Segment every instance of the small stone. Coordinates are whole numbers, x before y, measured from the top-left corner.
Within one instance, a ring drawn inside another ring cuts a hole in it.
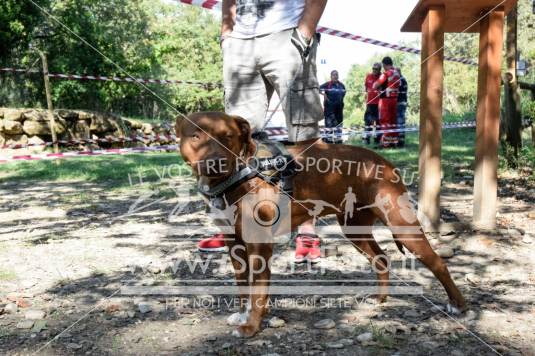
[[[233,344],[226,342],[228,343],[224,343],[222,346],[222,349],[227,349],[233,346],[231,345]]]
[[[464,319],[467,321],[474,320],[477,316],[477,314],[472,310],[470,310],[466,312]]]
[[[161,272],[161,268],[158,266],[154,265],[151,265],[148,267],[148,271],[153,274],[159,274]]]
[[[16,304],[14,303],[8,303],[4,308],[4,312],[7,314],[15,314],[18,310],[18,308]]]
[[[71,334],[67,332],[64,332],[62,333],[57,336],[58,338],[67,339],[72,337],[72,335]]]
[[[27,310],[25,314],[25,319],[32,320],[41,320],[45,318],[46,314],[46,312],[42,310],[34,309],[29,309],[31,310]]]
[[[463,356],[465,355],[464,352],[463,352],[459,350],[455,349],[456,350],[452,350],[450,353],[451,356]]]
[[[152,311],[152,308],[151,304],[143,302],[142,302],[138,304],[138,309],[140,313],[144,314],[148,313]]]
[[[410,309],[412,310],[408,310],[404,313],[404,317],[413,318],[419,317],[420,316],[419,313],[414,310]]]
[[[21,320],[16,326],[16,328],[21,329],[29,329],[33,327],[34,323],[34,321],[32,320]]]
[[[532,220],[535,220],[535,211],[532,211],[528,213],[528,218]]]
[[[111,314],[120,310],[121,309],[121,305],[117,303],[113,303],[109,304],[105,307],[105,311],[107,314]]]
[[[341,349],[345,347],[344,344],[337,342],[331,342],[326,344],[326,347],[330,349]]]
[[[217,340],[217,337],[215,336],[209,336],[207,339],[207,341],[213,342]]]
[[[533,239],[529,236],[526,235],[523,239],[523,241],[522,239],[523,243],[527,244],[531,244],[533,243]]]
[[[82,345],[75,343],[67,343],[67,348],[74,350],[78,350],[82,348]]]
[[[440,257],[445,258],[450,258],[454,256],[454,251],[451,247],[443,246],[445,247],[438,248],[436,251],[436,252]]]
[[[261,346],[268,345],[270,342],[266,340],[259,339],[259,340],[250,341],[246,342],[246,345],[249,346]]]
[[[350,313],[346,313],[342,315],[341,320],[347,320],[349,322],[353,322],[357,320],[358,316],[356,314]]]
[[[368,333],[364,333],[357,336],[357,340],[362,343],[371,341],[373,338],[373,334],[370,332],[366,332]]]
[[[34,325],[31,331],[31,332],[38,333],[45,329],[46,329],[47,323],[45,320],[39,320],[35,321]]]
[[[127,311],[127,315],[129,318],[133,318],[135,315],[135,311],[131,310],[129,310]]]
[[[471,284],[475,285],[480,284],[481,280],[481,278],[475,274],[473,273],[469,273],[465,275],[465,281],[466,281]]]
[[[331,319],[324,319],[319,321],[314,324],[314,327],[318,329],[331,329],[335,327],[336,326],[335,322]]]
[[[439,344],[433,341],[426,341],[422,343],[421,346],[425,349],[433,350],[439,347]]]
[[[345,339],[341,339],[337,342],[343,344],[345,346],[350,346],[354,344],[354,341],[353,340],[348,338],[343,338]]]
[[[285,325],[285,321],[275,316],[276,317],[272,317],[269,321],[268,324],[270,328],[277,328],[284,327]]]

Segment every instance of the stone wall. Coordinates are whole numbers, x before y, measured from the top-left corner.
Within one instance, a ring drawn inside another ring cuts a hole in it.
[[[58,140],[95,139],[110,137],[129,137],[133,136],[166,135],[174,134],[174,130],[171,124],[149,124],[107,113],[78,110],[68,110],[60,109],[54,111],[56,132]],[[0,146],[14,144],[38,144],[52,141],[50,126],[46,110],[38,109],[0,108]],[[167,144],[171,141],[162,141],[152,143],[147,139],[142,142],[130,143],[102,143],[87,145],[73,145],[77,149],[141,146]],[[32,151],[44,150],[42,146],[32,148]]]

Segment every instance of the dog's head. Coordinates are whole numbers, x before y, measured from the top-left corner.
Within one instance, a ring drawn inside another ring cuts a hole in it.
[[[180,139],[180,150],[183,158],[193,170],[197,176],[202,176],[210,178],[220,178],[228,176],[235,172],[239,163],[245,161],[255,153],[255,145],[251,137],[251,131],[249,123],[241,117],[228,115],[222,112],[199,112],[190,115],[186,118],[177,118],[175,129],[177,135]]]

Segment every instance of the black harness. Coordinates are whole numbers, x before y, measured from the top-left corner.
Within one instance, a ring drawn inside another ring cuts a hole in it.
[[[206,198],[212,201],[220,200],[228,192],[245,182],[253,178],[258,177],[273,185],[277,185],[285,194],[292,195],[293,189],[292,179],[296,172],[294,158],[288,151],[283,143],[264,140],[255,140],[256,146],[256,151],[254,155],[234,173],[224,181],[212,187],[199,183],[198,187],[201,194]]]

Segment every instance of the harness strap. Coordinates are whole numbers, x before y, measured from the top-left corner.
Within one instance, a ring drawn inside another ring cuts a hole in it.
[[[199,185],[198,187],[200,192],[204,195],[209,198],[215,198],[220,196],[227,191],[237,186],[243,182],[257,176],[259,173],[248,166],[245,166],[244,168],[235,173],[229,178],[223,182],[213,187],[209,187],[208,185]]]

